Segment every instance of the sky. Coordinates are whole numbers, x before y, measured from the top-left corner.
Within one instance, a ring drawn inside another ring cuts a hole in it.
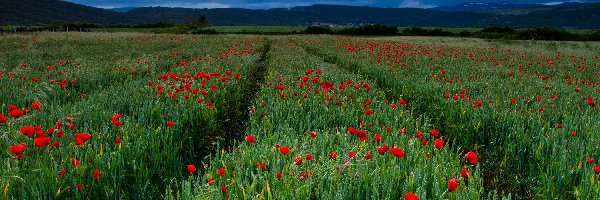
[[[157,6],[168,7],[203,8],[239,8],[258,9],[281,8],[288,8],[298,6],[303,6],[317,4],[331,4],[342,5],[365,6],[392,8],[429,8],[437,6],[452,5],[458,5],[467,2],[463,0],[300,0],[268,0],[264,1],[256,0],[65,0],[71,2],[91,6],[103,8],[141,7]],[[516,1],[504,0],[500,1],[496,0],[472,0],[468,2],[501,2],[524,3],[558,4],[562,2],[555,0],[532,0]],[[567,1],[588,2],[600,2],[600,0],[569,0]]]

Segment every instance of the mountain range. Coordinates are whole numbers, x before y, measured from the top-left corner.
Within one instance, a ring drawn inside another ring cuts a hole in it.
[[[152,7],[109,9],[103,9],[57,0],[11,0],[0,6],[0,25],[46,24],[51,23],[86,23],[109,24],[136,24],[165,22],[181,24],[190,23],[198,20],[201,16],[205,16],[210,25],[272,25],[303,26],[319,24],[336,25],[356,25],[368,23],[372,23],[399,26],[444,27],[484,27],[492,25],[501,26],[509,26],[514,28],[547,26],[569,28],[596,29],[600,28],[600,3],[567,3],[556,5],[500,3],[467,3],[455,6],[447,6],[428,9],[412,8],[384,8],[357,6],[329,5],[317,5],[259,10],[236,8],[199,9],[185,8]]]

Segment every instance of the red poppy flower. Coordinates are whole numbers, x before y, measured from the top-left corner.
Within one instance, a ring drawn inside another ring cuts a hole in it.
[[[20,117],[25,114],[23,112],[23,111],[16,109],[18,110],[14,110],[9,112],[9,116],[15,118],[15,119]]]
[[[337,158],[337,156],[336,152],[330,152],[329,157],[332,161],[333,160]]]
[[[226,171],[224,168],[220,168],[217,172],[217,175],[221,177],[224,176],[224,175]]]
[[[380,155],[384,155],[389,149],[389,148],[388,146],[384,144],[384,145],[378,148],[377,149],[377,150]]]
[[[78,190],[82,190],[83,188],[82,189],[82,184],[78,183],[77,185],[76,183],[76,186]]]
[[[353,127],[348,127],[348,129],[347,129],[349,133],[353,134],[354,135],[358,134],[357,133],[357,129]]]
[[[67,170],[63,169],[59,171],[59,175],[62,176],[64,176],[66,172],[66,171]]]
[[[32,137],[35,131],[34,127],[32,126],[28,126],[20,128],[20,130],[21,134],[27,136]]]
[[[381,135],[379,134],[375,134],[374,140],[372,141],[376,142],[380,142],[382,139]]]
[[[461,173],[461,175],[464,179],[468,179],[469,175],[469,173],[468,169],[462,169],[460,173]]]
[[[594,158],[589,158],[588,157],[587,162],[591,164],[592,163],[594,163]]]
[[[434,137],[439,137],[439,131],[435,130],[436,129],[431,129],[430,131],[430,135],[432,135]]]
[[[77,133],[79,134],[75,134],[76,141],[75,139],[76,144],[80,146],[84,145],[86,141],[88,141],[91,137],[91,135],[87,133]]]
[[[253,135],[249,135],[245,137],[245,140],[249,143],[254,144],[256,141],[255,137]]]
[[[214,181],[214,179],[212,178],[207,178],[207,184],[210,186]]]
[[[15,155],[16,157],[17,155],[17,159],[19,159],[21,158],[23,153],[26,148],[26,146],[23,142],[22,144],[20,144],[12,146],[9,147],[9,151]]]
[[[196,166],[194,165],[189,164],[191,165],[187,165],[187,169],[188,173],[192,173],[196,171]]]
[[[375,112],[371,109],[366,109],[368,110],[365,110],[364,114],[365,112],[365,115],[371,115]]]
[[[594,166],[594,168],[593,169],[595,174],[599,174],[600,172],[600,166]]]
[[[310,132],[310,136],[311,138],[315,138],[319,135],[315,132]]]
[[[2,114],[0,114],[0,124],[6,123],[7,121],[6,117]]]
[[[283,155],[287,155],[289,152],[289,148],[284,146],[281,146],[279,149],[280,153]]]
[[[168,126],[166,127],[173,127],[174,126],[174,122],[173,122],[169,120],[169,122],[168,120],[166,125]]]
[[[62,128],[64,124],[63,123],[59,121],[59,122],[56,123],[54,127],[58,129],[61,129]]]
[[[356,153],[354,152],[349,152],[349,158],[352,159],[356,156]]]
[[[591,107],[595,107],[595,103],[594,100],[590,97],[587,102],[587,104]]]
[[[367,135],[366,131],[360,130],[358,130],[357,133],[357,135],[361,141],[365,141],[367,139]]]
[[[449,180],[448,183],[448,192],[451,192],[458,188],[458,182],[456,178],[453,178]]]
[[[399,158],[403,158],[405,155],[405,154],[402,149],[398,148],[392,148],[390,151],[391,154]]]
[[[372,155],[370,152],[367,152],[365,155],[365,157],[367,160],[372,159],[373,156]]]
[[[512,104],[515,104],[516,103],[516,99],[514,98],[512,98],[511,101]]]
[[[408,105],[406,104],[408,103],[404,100],[403,99],[399,100],[399,103],[404,106]]]
[[[98,179],[100,176],[102,172],[98,169],[95,169],[94,174],[93,175],[94,179]]]
[[[442,149],[444,146],[444,141],[440,139],[436,139],[434,142],[434,146],[438,149]]]
[[[266,169],[266,164],[265,164],[261,162],[257,162],[256,165],[255,163],[257,171],[259,171],[265,169]]]
[[[227,192],[228,188],[226,186],[222,186],[221,189],[222,192],[225,193]]]
[[[478,159],[478,158],[475,152],[469,151],[471,152],[469,152],[465,155],[465,159],[467,159],[470,163],[474,164],[477,163]]]
[[[19,110],[18,107],[17,107],[13,105],[9,105],[8,108],[9,112],[13,111],[14,110]]]
[[[42,104],[38,102],[33,102],[31,106],[32,109],[34,110],[38,110],[42,109]]]
[[[77,159],[73,158],[71,158],[71,163],[75,166],[79,166],[80,164],[80,163]]]
[[[420,139],[424,137],[424,135],[419,131],[418,130],[415,134],[415,138],[416,137]]]
[[[44,147],[50,144],[51,144],[51,142],[49,138],[45,137],[41,138],[36,138],[34,141],[34,145],[37,147]]]
[[[393,110],[395,110],[397,108],[396,104],[390,104],[390,108]]]
[[[294,159],[294,163],[297,165],[301,165],[302,163],[302,158],[301,157],[297,157]]]
[[[406,133],[406,128],[403,128],[399,130],[399,133],[404,134]]]
[[[281,172],[277,172],[276,175],[277,179],[280,180],[282,176],[282,173]]]
[[[114,142],[115,144],[119,144],[123,141],[119,138],[121,137],[117,137]]]
[[[122,115],[121,114],[118,114],[114,115],[111,119],[111,123],[116,126],[119,127],[122,125],[122,121],[121,123],[120,119]]]
[[[562,124],[560,123],[558,123],[557,126],[557,128],[563,128]]]
[[[61,144],[57,141],[55,141],[52,145],[53,148],[58,148],[60,145]]]
[[[416,194],[410,193],[406,193],[405,196],[405,200],[420,200],[420,199]]]
[[[305,158],[308,162],[309,161],[313,159],[313,156],[310,154],[306,154]]]

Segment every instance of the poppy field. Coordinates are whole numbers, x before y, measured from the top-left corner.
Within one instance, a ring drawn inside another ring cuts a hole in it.
[[[494,42],[473,39],[400,37],[375,38],[330,36],[164,35],[133,33],[38,33],[0,36],[0,130],[3,153],[0,171],[0,197],[11,199],[62,199],[66,198],[137,199],[144,198],[159,199],[600,199],[600,115],[596,102],[600,93],[599,81],[600,44],[569,42]]]

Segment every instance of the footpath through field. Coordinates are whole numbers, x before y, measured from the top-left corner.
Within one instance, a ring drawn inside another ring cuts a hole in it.
[[[266,80],[258,94],[250,111],[250,119],[245,140],[232,152],[222,152],[213,157],[206,174],[183,183],[180,188],[190,188],[179,195],[170,193],[173,197],[185,199],[216,199],[227,197],[234,199],[265,198],[285,199],[306,198],[329,199],[400,199],[408,193],[415,193],[421,197],[471,199],[478,199],[481,183],[476,165],[467,165],[454,150],[444,146],[443,141],[435,141],[437,136],[432,136],[427,124],[422,120],[416,121],[401,103],[393,101],[387,101],[383,92],[377,86],[366,79],[308,53],[304,49],[285,37],[277,37],[267,55],[268,61]],[[463,189],[451,193],[446,192],[448,180],[457,176],[466,165],[470,179],[461,182]],[[421,140],[408,134],[419,130],[424,132]]]

